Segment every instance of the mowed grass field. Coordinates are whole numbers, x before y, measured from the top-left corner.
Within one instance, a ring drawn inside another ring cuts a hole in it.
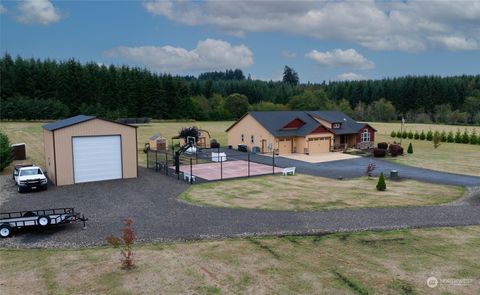
[[[136,268],[130,271],[120,269],[118,248],[95,248],[76,250],[0,249],[0,288],[3,294],[15,295],[26,294],[467,294],[476,295],[480,293],[480,234],[480,226],[468,227],[401,230],[396,231],[345,233],[307,237],[253,238],[216,241],[150,244],[135,247]],[[434,276],[439,280],[460,279],[463,285],[441,283],[433,289],[427,286],[427,278]]]
[[[382,192],[376,190],[377,178],[370,178],[364,177],[345,180],[338,180],[306,175],[298,175],[285,177],[279,176],[266,176],[220,182],[205,183],[192,186],[180,196],[183,200],[195,204],[221,207],[303,211],[346,208],[381,207],[419,205],[435,205],[450,202],[461,197],[464,191],[462,187],[425,183],[412,180],[392,181],[387,180],[387,190]]]
[[[405,149],[405,153],[408,145],[411,141],[414,150],[414,154],[405,154],[404,156],[393,158],[386,158],[393,162],[418,167],[467,175],[480,176],[480,145],[463,144],[453,143],[442,143],[436,150],[431,141],[410,139],[402,139],[402,144]],[[447,125],[425,124],[407,124],[403,128],[407,131],[417,132],[425,131],[425,133],[430,130],[435,131],[455,132],[459,129],[462,133],[466,128],[470,134],[475,129],[478,135],[480,132],[480,126],[461,126]],[[401,139],[389,137],[391,132],[400,130],[400,123],[374,123],[370,124],[379,131],[376,134],[376,142],[386,142],[391,143],[394,141],[399,142]]]
[[[415,153],[395,158],[388,158],[392,161],[403,164],[449,172],[476,176],[480,175],[480,145],[445,143],[435,150],[432,142],[417,140],[410,140],[406,139],[401,141],[405,147],[412,141]],[[146,158],[142,151],[149,136],[159,133],[168,138],[178,134],[182,127],[195,126],[208,130],[213,138],[217,139],[224,147],[227,143],[227,137],[225,130],[234,122],[230,121],[221,121],[217,122],[160,122],[138,125],[138,137],[139,161],[140,165],[146,165]],[[27,152],[28,160],[44,167],[43,146],[43,132],[41,126],[44,122],[0,122],[0,128],[9,136],[12,143],[26,142],[27,146]],[[405,130],[424,130],[455,131],[459,128],[462,132],[465,128],[469,130],[476,129],[480,134],[480,126],[461,126],[426,124],[406,124]],[[385,141],[390,143],[399,139],[390,137],[390,131],[400,129],[400,123],[373,123],[371,125],[378,130],[376,137],[377,142]]]

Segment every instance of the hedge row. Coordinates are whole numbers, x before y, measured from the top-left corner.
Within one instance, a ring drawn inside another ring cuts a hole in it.
[[[422,140],[433,141],[434,137],[437,136],[439,137],[441,142],[457,143],[472,144],[480,144],[480,135],[477,134],[475,129],[472,130],[470,134],[468,132],[466,128],[463,133],[458,129],[454,134],[453,130],[448,132],[442,131],[443,132],[437,131],[434,132],[430,130],[425,133],[423,130],[419,133],[418,131],[413,132],[411,131],[392,131],[390,136],[393,138],[397,138]]]

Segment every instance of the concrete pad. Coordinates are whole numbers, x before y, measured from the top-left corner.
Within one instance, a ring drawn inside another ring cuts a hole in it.
[[[306,162],[311,163],[318,163],[334,161],[350,159],[359,158],[360,156],[353,155],[347,154],[340,152],[327,152],[329,153],[324,153],[312,155],[300,154],[296,153],[288,155],[281,155],[280,157]]]

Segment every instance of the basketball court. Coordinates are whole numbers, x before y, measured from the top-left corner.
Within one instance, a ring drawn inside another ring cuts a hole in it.
[[[193,165],[190,171],[190,165],[181,165],[179,170],[183,173],[189,173],[191,171],[194,176],[210,181],[225,179],[230,179],[251,176],[266,175],[274,173],[281,173],[283,169],[278,167],[272,168],[272,165],[265,165],[253,162],[250,162],[242,160],[237,160],[235,161],[227,161],[220,163],[218,162]]]

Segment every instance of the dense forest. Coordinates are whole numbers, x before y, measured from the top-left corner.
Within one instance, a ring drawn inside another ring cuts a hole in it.
[[[65,61],[13,58],[7,54],[0,59],[0,118],[4,120],[18,120],[57,119],[81,113],[114,119],[129,117],[149,117],[157,119],[182,119],[215,120],[236,119],[248,110],[314,110],[318,109],[341,110],[359,120],[386,121],[397,120],[403,116],[410,122],[432,122],[462,124],[480,124],[480,75],[446,77],[432,76],[413,76],[376,80],[300,84],[297,73],[291,68],[286,66],[283,81],[269,81],[253,80],[239,69],[205,73],[198,76],[176,76],[155,73],[145,69],[123,66],[108,66],[91,63],[82,64],[73,59]]]

